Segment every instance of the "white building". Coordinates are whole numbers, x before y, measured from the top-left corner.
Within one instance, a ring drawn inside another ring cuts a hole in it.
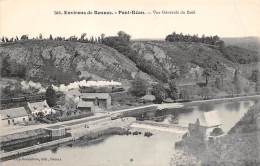
[[[29,103],[27,103],[32,115],[36,115],[37,113],[42,112],[44,116],[50,114],[55,113],[56,111],[48,106],[47,102],[46,101],[45,99],[44,101],[32,103],[27,102]]]
[[[4,126],[9,125],[22,124],[26,124],[27,122],[32,121],[32,117],[28,114],[24,107],[17,107],[19,108],[14,108],[2,110],[0,110],[1,118],[1,125]]]

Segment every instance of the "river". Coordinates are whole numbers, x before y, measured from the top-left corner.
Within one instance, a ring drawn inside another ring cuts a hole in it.
[[[207,126],[212,126],[218,124],[222,124],[221,127],[222,128],[224,132],[228,132],[242,117],[255,102],[253,101],[241,101],[239,102],[228,102],[216,104],[202,104],[198,106],[195,106],[191,107],[191,111],[185,112],[177,115],[178,121],[181,124],[188,125],[188,123],[193,123],[198,119],[199,119],[201,124]]]
[[[149,130],[147,129],[137,129],[142,131],[142,135],[122,135],[116,135],[108,137],[101,142],[89,145],[83,144],[76,144],[71,146],[61,147],[57,149],[44,151],[26,156],[21,157],[17,159],[4,162],[2,166],[11,166],[17,164],[21,166],[48,165],[49,166],[71,166],[75,165],[80,166],[129,166],[168,166],[172,155],[174,152],[174,143],[181,139],[182,134],[153,130],[149,129],[154,135],[150,137],[144,137],[143,132]],[[225,102],[218,104],[203,104],[199,106],[192,106],[189,111],[177,115],[180,123],[186,124],[190,122],[195,122],[198,117],[202,124],[207,124],[210,122],[218,122],[222,123],[222,128],[225,133],[239,121],[239,120],[248,110],[254,103],[253,101],[241,101],[239,102]],[[133,127],[133,131],[138,130]]]

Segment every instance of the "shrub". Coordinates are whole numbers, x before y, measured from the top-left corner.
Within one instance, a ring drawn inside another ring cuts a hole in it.
[[[47,103],[50,107],[54,107],[56,104],[56,93],[52,86],[49,86],[46,90],[46,95],[45,93],[46,97],[46,101]]]
[[[145,95],[148,87],[147,86],[147,82],[143,79],[139,78],[141,77],[136,77],[132,83],[132,86],[130,92],[135,96],[140,97]]]
[[[160,84],[158,84],[154,86],[152,92],[152,93],[155,97],[155,102],[158,103],[162,103],[164,99],[168,98],[167,97],[167,93],[163,86]]]

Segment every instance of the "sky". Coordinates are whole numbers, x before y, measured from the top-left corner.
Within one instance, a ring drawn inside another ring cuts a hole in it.
[[[87,33],[87,36],[98,36],[103,33],[107,36],[114,35],[119,31],[122,30],[131,35],[132,39],[160,39],[173,32],[188,34],[209,35],[217,35],[221,37],[231,37],[260,36],[260,21],[256,21],[260,18],[260,0],[0,0],[0,36],[14,37],[26,34],[32,37],[36,37],[41,33],[45,38],[51,34],[54,36],[63,36],[68,37],[74,35],[79,36],[83,33]],[[120,10],[136,10],[140,11],[151,12],[151,14],[139,15],[121,15],[117,14],[111,15],[55,15],[54,11],[65,11],[108,11],[117,12]],[[195,10],[195,14],[185,14],[157,15],[153,14],[153,10],[160,11],[164,10],[171,11],[190,11]]]

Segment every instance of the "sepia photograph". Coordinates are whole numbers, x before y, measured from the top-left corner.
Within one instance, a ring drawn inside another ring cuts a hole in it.
[[[109,0],[0,0],[0,166],[149,166],[260,166],[260,4],[260,0],[215,0],[211,1],[201,0]]]

